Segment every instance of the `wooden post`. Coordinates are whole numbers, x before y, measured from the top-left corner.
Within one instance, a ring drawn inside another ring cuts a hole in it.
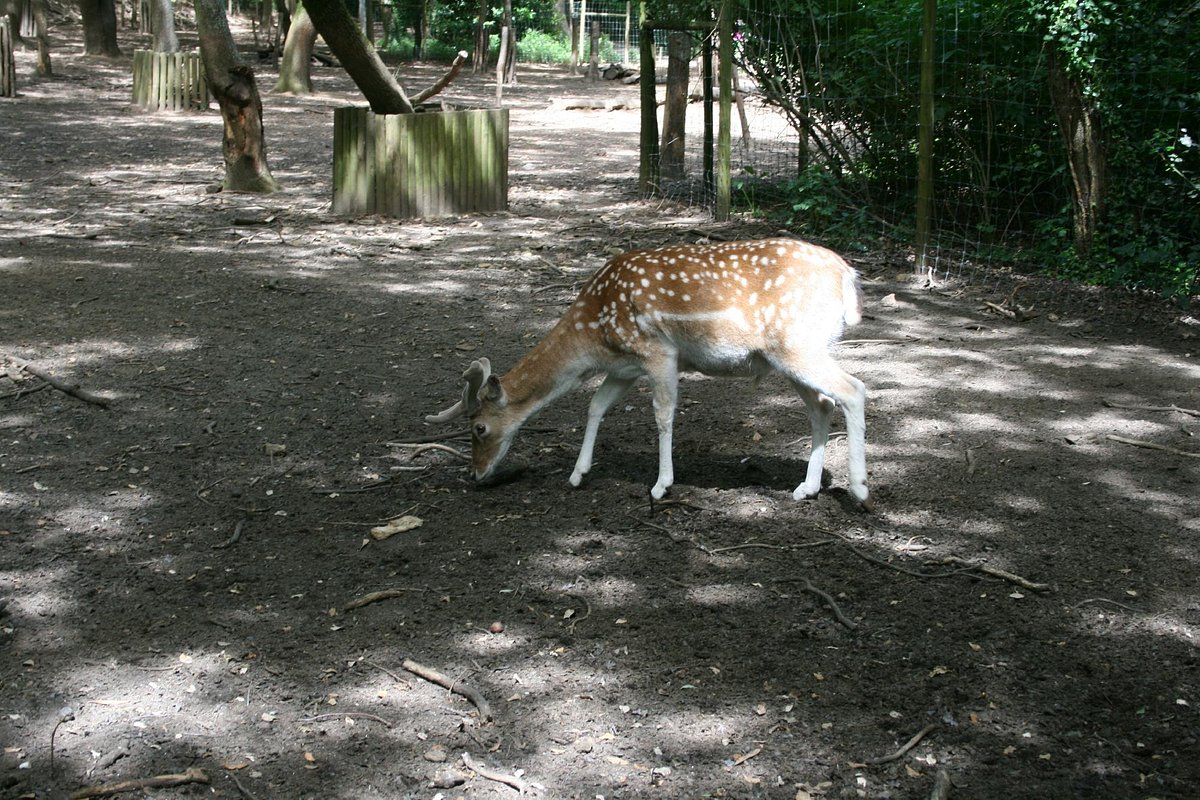
[[[669,35],[667,80],[662,124],[661,171],[664,180],[677,180],[683,178],[686,140],[686,121],[690,64],[689,60],[691,39],[687,33],[673,30]]]
[[[640,43],[640,102],[641,108],[639,162],[639,192],[642,197],[653,197],[659,193],[660,175],[660,156],[657,117],[657,107],[655,79],[654,29],[646,23],[646,12],[644,1],[641,7]]]
[[[920,58],[920,97],[918,147],[918,179],[916,203],[916,226],[914,246],[916,252],[915,273],[919,276],[928,274],[933,267],[928,261],[932,225],[933,171],[934,79],[934,51],[936,16],[936,0],[923,0],[922,40]]]
[[[201,59],[199,52],[185,52],[167,53],[137,49],[134,53],[132,104],[146,111],[202,111],[208,109],[210,100]]]
[[[702,54],[701,59],[704,125],[703,140],[703,186],[705,197],[710,196],[714,191],[714,154],[713,103],[714,99],[713,70],[714,51],[712,45],[714,30],[704,32],[702,40]]]
[[[731,136],[733,49],[733,17],[736,9],[732,0],[722,0],[718,19],[719,99],[719,110],[716,175],[716,193],[714,215],[715,221],[726,221],[731,212]]]
[[[624,22],[624,42],[623,49],[624,53],[622,62],[623,66],[631,63],[630,58],[631,20],[632,18],[632,1],[626,2],[626,8]]]
[[[509,41],[509,28],[506,26],[502,26],[500,35],[498,61],[496,71],[496,92],[495,103],[496,107],[500,107],[502,103],[502,99],[505,68],[507,57]]]
[[[0,97],[15,97],[15,72],[14,39],[9,16],[0,16]]]
[[[378,115],[363,107],[346,107],[334,109],[333,209],[336,214],[381,214],[403,219],[428,218],[459,214],[502,211],[508,208],[508,109],[491,109],[413,114]]]
[[[587,72],[587,80],[592,83],[597,83],[600,77],[599,72],[600,24],[598,21],[593,21],[591,26],[590,41],[590,53],[589,66]]]

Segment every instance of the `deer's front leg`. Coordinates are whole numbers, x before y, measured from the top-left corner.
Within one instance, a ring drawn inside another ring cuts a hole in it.
[[[594,447],[599,427],[606,413],[618,399],[624,395],[636,379],[618,377],[609,374],[594,394],[589,406],[587,422],[583,441],[575,467],[569,479],[571,485],[577,487],[581,484],[583,477],[591,470]]]

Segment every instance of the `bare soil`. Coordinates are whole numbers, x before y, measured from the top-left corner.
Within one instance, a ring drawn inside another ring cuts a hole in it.
[[[971,285],[922,287],[908,281],[904,253],[882,251],[855,260],[865,275],[867,318],[838,350],[842,364],[869,384],[868,455],[875,514],[860,513],[846,495],[844,442],[831,445],[828,490],[810,503],[791,500],[807,459],[803,407],[783,384],[685,378],[676,430],[676,485],[664,503],[648,502],[657,449],[648,397],[636,390],[605,421],[593,473],[579,490],[568,485],[588,395],[569,395],[530,424],[509,457],[521,470],[496,487],[475,488],[464,475],[461,437],[424,449],[398,443],[443,432],[422,421],[454,400],[465,363],[484,354],[504,370],[547,330],[587,276],[617,249],[776,232],[753,218],[715,226],[703,212],[636,199],[636,111],[548,111],[555,97],[633,98],[635,90],[528,67],[505,99],[512,109],[510,212],[416,223],[330,214],[331,108],[359,97],[336,70],[317,69],[318,97],[275,96],[270,64],[260,65],[272,170],[285,189],[269,197],[220,194],[220,116],[131,112],[129,58],[97,63],[77,57],[78,30],[55,29],[55,78],[37,81],[23,52],[21,97],[0,101],[0,553],[0,797],[59,798],[81,788],[200,769],[209,782],[153,791],[153,797],[342,798],[510,798],[503,775],[548,798],[927,798],[944,770],[952,798],[1180,798],[1200,796],[1200,417],[1197,328],[1159,300],[977,270]],[[469,699],[405,669],[405,659],[436,670],[490,705],[489,721]],[[17,359],[108,400],[107,408],[43,385]],[[487,103],[495,89],[481,77],[463,77],[447,95]],[[370,529],[407,514],[423,524],[379,541]],[[430,84],[442,69],[414,66],[401,73],[410,90]],[[1022,322],[985,305],[1035,307]],[[392,596],[354,608],[354,600],[385,589]]]

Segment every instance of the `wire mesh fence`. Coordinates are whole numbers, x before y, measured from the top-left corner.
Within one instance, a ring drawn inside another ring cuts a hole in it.
[[[1154,288],[1185,297],[1196,290],[1200,257],[1200,148],[1191,140],[1200,122],[1200,95],[1194,83],[1194,60],[1200,53],[1200,3],[1137,2],[1085,26],[1080,12],[1063,19],[1029,13],[1036,3],[997,3],[978,0],[941,0],[929,37],[932,112],[930,122],[931,229],[927,264],[936,274],[965,277],[979,265],[998,263],[1088,279]],[[912,244],[917,226],[923,30],[922,0],[884,0],[869,4],[840,0],[741,0],[735,7],[735,99],[732,123],[733,208],[771,217],[789,229],[845,247],[869,247],[881,238]],[[661,187],[664,195],[686,202],[709,205],[714,200],[702,173],[702,112],[695,105],[689,112],[686,178]],[[700,69],[693,66],[691,94],[699,96]],[[707,33],[693,31],[694,55]]]

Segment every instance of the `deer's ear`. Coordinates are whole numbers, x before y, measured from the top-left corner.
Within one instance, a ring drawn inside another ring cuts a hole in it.
[[[487,380],[479,392],[479,396],[481,400],[502,406],[506,403],[506,398],[504,390],[496,376],[492,375]]]

